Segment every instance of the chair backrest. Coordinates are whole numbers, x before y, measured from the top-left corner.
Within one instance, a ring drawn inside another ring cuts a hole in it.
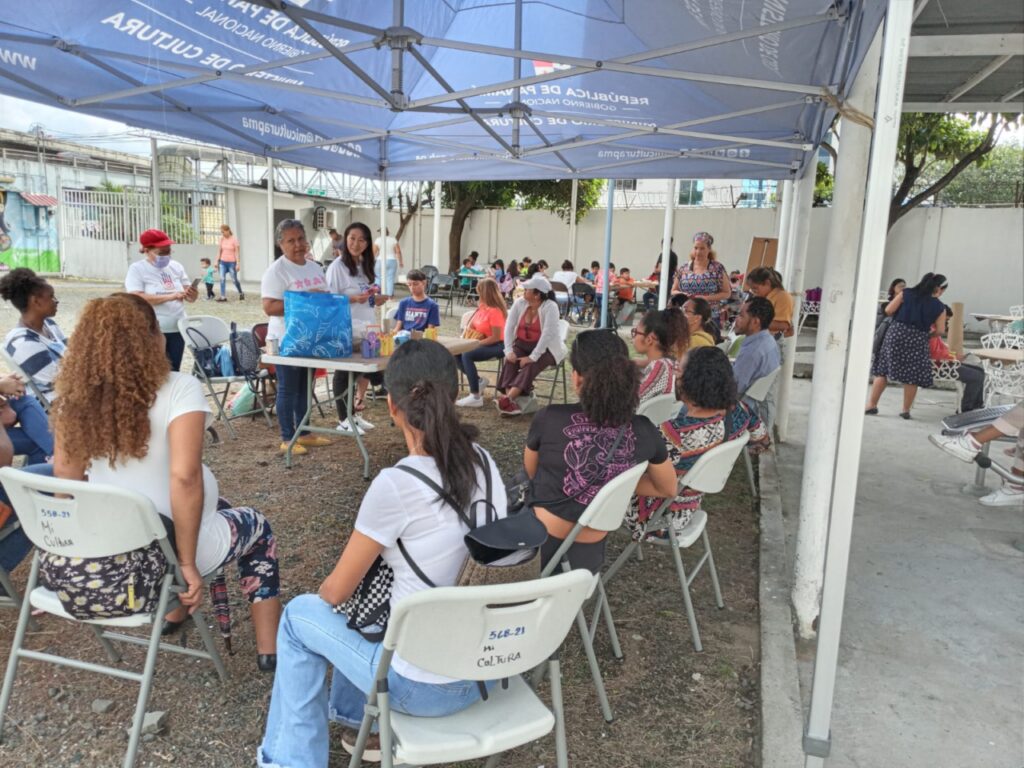
[[[569,290],[567,286],[563,283],[555,281],[550,283],[552,291],[558,293],[563,293],[568,294]]]
[[[660,425],[676,416],[681,405],[673,393],[667,393],[652,398],[641,404],[637,411],[638,415],[645,416],[656,426]]]
[[[491,680],[523,673],[543,662],[560,647],[575,620],[575,616],[595,585],[594,575],[582,569],[535,580],[494,586],[445,587],[423,590],[401,600],[393,609],[383,643],[385,649],[395,651],[406,661],[435,674],[463,680]]]
[[[450,290],[454,285],[456,281],[455,277],[451,275],[441,274],[437,274],[433,279],[431,284],[434,289],[446,288]]]
[[[587,296],[594,297],[596,294],[595,288],[589,284],[583,283],[574,283],[571,287],[571,291],[574,296],[584,297]]]
[[[433,277],[439,274],[439,269],[432,265],[426,265],[422,267],[421,266],[420,271],[422,271],[429,281]]]
[[[266,341],[269,325],[268,323],[258,323],[252,327],[251,332],[259,347],[264,348],[266,345]]]
[[[752,382],[746,391],[741,396],[757,402],[763,401],[768,394],[771,388],[779,374],[781,368],[777,367],[772,371],[764,376]]]
[[[627,511],[638,482],[647,469],[648,462],[644,461],[625,471],[606,483],[584,510],[578,522],[582,526],[604,531],[614,531],[620,527]]]
[[[88,558],[108,557],[144,547],[155,541],[166,541],[167,533],[151,500],[133,491],[110,485],[42,476],[7,467],[0,469],[0,479],[26,535],[38,549],[62,556]],[[164,546],[165,556],[170,547]]]
[[[700,456],[693,466],[680,480],[680,487],[690,488],[703,493],[719,493],[727,482],[736,461],[749,440],[749,432],[744,431],[738,438],[721,443]]]
[[[217,316],[199,316],[184,317],[178,321],[178,329],[190,349],[203,349],[207,343],[211,347],[216,347],[229,342],[230,331],[226,322]],[[194,329],[194,333],[189,333],[187,329]]]
[[[48,413],[51,406],[50,400],[43,394],[36,383],[20,366],[10,354],[4,349],[0,348],[0,355],[11,372],[15,374],[25,383],[29,390],[33,393],[44,409]]]

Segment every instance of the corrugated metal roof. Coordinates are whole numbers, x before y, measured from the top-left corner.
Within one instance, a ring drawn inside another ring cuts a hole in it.
[[[35,194],[22,192],[19,193],[23,200],[24,200],[31,205],[43,207],[54,207],[58,205],[58,199],[52,196],[43,194]]]

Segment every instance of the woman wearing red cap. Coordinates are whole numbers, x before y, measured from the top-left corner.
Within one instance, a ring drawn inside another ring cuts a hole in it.
[[[166,342],[166,354],[174,371],[180,370],[185,344],[176,324],[185,316],[184,301],[193,302],[198,298],[198,291],[190,285],[185,269],[180,263],[171,259],[171,246],[173,242],[164,231],[150,228],[141,234],[139,240],[144,258],[129,266],[125,281],[125,290],[141,297],[153,307]]]

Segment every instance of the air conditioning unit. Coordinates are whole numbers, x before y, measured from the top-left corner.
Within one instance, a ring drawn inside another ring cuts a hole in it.
[[[336,228],[336,212],[327,210],[325,206],[317,206],[314,210],[313,223],[315,229],[322,230],[327,230]]]

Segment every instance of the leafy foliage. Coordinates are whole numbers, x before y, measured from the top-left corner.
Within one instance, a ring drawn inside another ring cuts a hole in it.
[[[829,205],[833,199],[834,179],[833,175],[829,170],[828,165],[822,161],[818,161],[816,171],[816,175],[815,186],[813,196],[813,205],[817,207]]]
[[[1021,115],[981,113],[967,117],[956,115],[932,113],[906,113],[902,117],[897,155],[897,176],[900,180],[891,200],[889,222],[890,227],[910,210],[940,192],[966,169],[981,160],[993,150],[1003,130],[1019,123]],[[936,163],[947,163],[949,168],[921,189],[922,175]]]
[[[981,160],[967,168],[951,181],[945,189],[935,195],[935,203],[958,206],[1021,206],[1024,193],[1024,147],[1009,145],[998,145]],[[924,186],[932,183],[946,173],[951,165],[950,161],[938,161],[923,173],[919,185]]]

